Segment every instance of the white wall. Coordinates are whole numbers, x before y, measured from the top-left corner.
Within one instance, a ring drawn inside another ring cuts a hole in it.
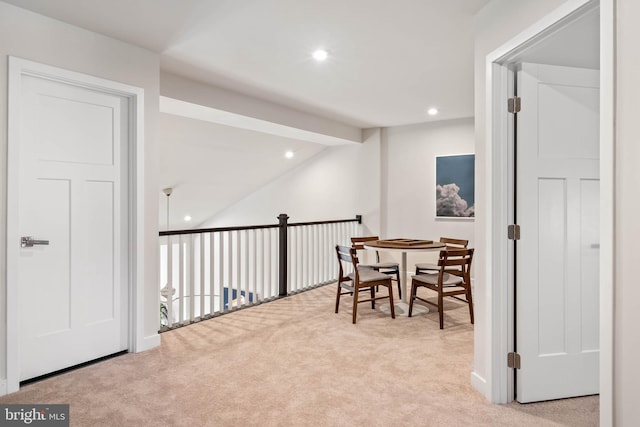
[[[640,3],[636,0],[616,0],[617,16],[616,117],[615,171],[614,292],[614,334],[613,415],[615,425],[624,426],[637,425],[640,415],[640,405],[638,405],[638,384],[640,384],[640,370],[637,365],[640,358],[640,336],[637,325],[640,319],[640,287],[638,283],[638,264],[640,264],[640,251],[637,246],[640,239],[640,224],[637,215],[640,205],[638,190],[640,186],[640,169],[637,164],[640,157],[640,120],[638,120],[638,98],[640,94],[638,79],[640,72],[640,51],[637,44],[640,39]]]
[[[385,182],[382,198],[385,220],[382,226],[384,238],[401,237],[437,240],[442,236],[469,240],[470,248],[475,246],[474,232],[475,228],[474,220],[464,219],[457,220],[435,219],[435,156],[474,153],[474,122],[472,118],[466,118],[387,128],[382,141],[383,182]],[[413,257],[409,254],[407,265],[411,266],[416,262],[423,262],[425,255],[421,254]]]
[[[289,222],[299,222],[353,218],[358,214],[363,215],[363,223],[371,230],[379,230],[380,188],[380,131],[376,130],[366,137],[365,142],[342,146],[328,148],[292,170],[277,178],[252,194],[226,209],[205,223],[202,227],[215,227],[245,225],[275,224],[280,213],[289,214]]]
[[[476,173],[476,205],[475,238],[477,252],[474,257],[475,273],[475,311],[474,362],[472,377],[472,385],[488,399],[494,398],[497,391],[491,381],[492,370],[491,347],[491,315],[492,311],[490,270],[491,230],[491,217],[490,204],[492,199],[491,182],[486,181],[487,171],[492,168],[488,143],[485,139],[486,131],[486,104],[487,100],[486,87],[486,56],[501,46],[565,2],[564,0],[493,0],[476,15],[475,30],[475,109]]]
[[[150,345],[157,343],[158,313],[158,281],[157,208],[158,204],[155,180],[156,174],[156,160],[155,131],[157,126],[159,85],[159,57],[154,53],[75,27],[0,2],[0,158],[0,173],[2,177],[7,177],[7,56],[11,55],[46,64],[140,87],[145,90],[145,188],[153,191],[146,191],[143,197],[147,221],[144,225],[145,245],[145,298],[144,331]],[[7,191],[6,180],[2,178],[0,186],[0,264],[0,311],[4,312],[6,289],[6,203]],[[6,378],[6,325],[4,316],[0,316],[0,379]]]
[[[365,143],[328,148],[290,172],[283,175],[206,222],[202,227],[214,227],[276,223],[279,213],[288,213],[291,222],[352,218],[355,214],[363,214],[364,234],[376,234],[382,237],[411,237],[437,240],[441,236],[466,238],[474,245],[474,220],[435,220],[435,155],[474,153],[474,134],[473,119],[468,118],[365,131]],[[408,259],[409,264],[423,260],[425,256]]]

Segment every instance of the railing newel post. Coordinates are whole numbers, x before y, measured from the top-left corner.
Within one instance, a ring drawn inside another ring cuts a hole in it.
[[[287,281],[288,271],[287,259],[288,251],[288,222],[289,216],[283,213],[278,216],[279,224],[279,257],[278,261],[279,265],[279,296],[282,297],[287,296],[288,292],[288,279]]]

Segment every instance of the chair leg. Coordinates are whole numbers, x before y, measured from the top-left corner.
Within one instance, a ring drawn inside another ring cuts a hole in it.
[[[377,284],[375,287],[375,291],[377,292],[379,291],[379,287]],[[380,269],[378,268],[373,268],[374,271],[379,272],[380,272]]]
[[[375,291],[373,286],[370,287],[371,304],[371,308],[374,309],[375,309]]]
[[[337,287],[337,292],[335,309],[335,313],[338,313],[339,306],[341,294],[341,287],[339,281]]]
[[[409,308],[408,317],[412,317],[412,311],[415,297],[416,297],[417,288],[414,281],[412,279],[412,285],[411,285]]]
[[[391,283],[388,287],[389,297],[390,310],[392,319],[395,319],[395,310],[393,296],[393,291]]]
[[[358,301],[359,290],[356,288],[353,293],[353,298],[352,323],[355,324],[356,322],[357,309]]]
[[[439,289],[438,296],[438,307],[439,317],[440,329],[443,329],[443,300],[442,289]]]
[[[396,271],[397,282],[399,297],[399,299],[402,299],[402,289],[400,275],[399,267]]]
[[[469,307],[470,312],[470,316],[471,324],[474,324],[474,314],[472,297],[470,285],[467,289],[466,296]]]

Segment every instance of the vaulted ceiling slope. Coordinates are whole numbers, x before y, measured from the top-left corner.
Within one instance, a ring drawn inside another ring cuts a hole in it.
[[[273,0],[3,0],[8,3],[161,53],[161,68],[173,73],[361,128],[398,125],[428,121],[426,110],[433,106],[440,110],[438,120],[473,116],[473,16],[489,0],[327,0],[321,1]],[[329,58],[320,63],[312,59],[311,54],[317,48],[327,49]]]

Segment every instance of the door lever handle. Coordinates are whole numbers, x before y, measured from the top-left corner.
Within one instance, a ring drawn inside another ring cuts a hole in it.
[[[49,245],[49,241],[47,240],[35,240],[30,236],[25,236],[21,237],[21,247],[23,248],[28,247],[32,247],[35,245]]]

